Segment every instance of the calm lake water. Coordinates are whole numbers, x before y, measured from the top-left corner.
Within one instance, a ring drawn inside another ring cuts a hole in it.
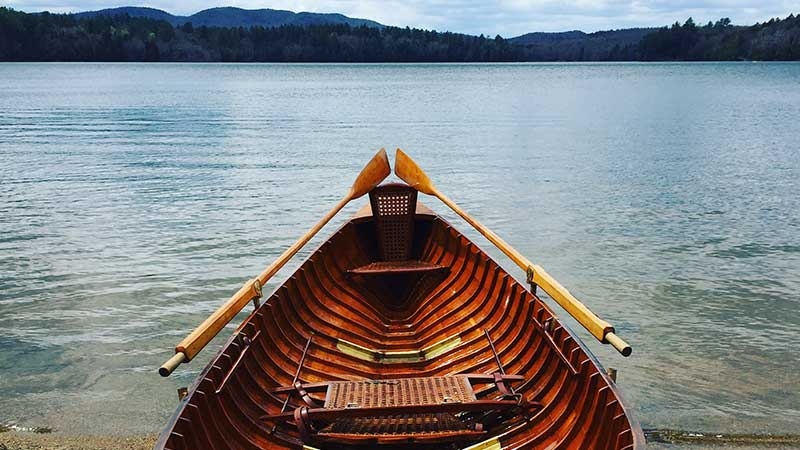
[[[84,433],[139,433],[159,431],[176,406],[175,388],[189,384],[220,344],[220,340],[167,380],[155,372],[177,342],[249,278],[258,273],[341,198],[362,166],[381,147],[402,147],[422,165],[445,193],[557,278],[610,322],[635,350],[627,360],[579,331],[604,364],[619,369],[619,384],[644,426],[726,432],[798,432],[800,419],[800,64],[725,64],[323,65],[124,64],[0,64],[0,421]],[[311,249],[363,203],[352,204],[311,243]],[[465,231],[468,227],[434,199],[422,199]],[[475,232],[467,233],[508,268],[515,268]],[[282,281],[297,262],[276,277]]]

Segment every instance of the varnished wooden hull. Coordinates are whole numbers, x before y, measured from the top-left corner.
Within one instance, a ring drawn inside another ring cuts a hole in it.
[[[644,449],[644,436],[612,383],[589,352],[572,332],[557,320],[546,305],[443,219],[427,211],[416,214],[413,252],[421,261],[446,266],[447,270],[424,276],[402,275],[388,284],[408,289],[384,288],[373,279],[348,273],[352,269],[368,264],[377,258],[375,223],[370,215],[353,218],[325,242],[262,305],[249,316],[197,379],[158,441],[156,449],[255,449],[300,447],[298,431],[290,426],[277,426],[262,417],[282,411],[287,395],[272,392],[276,387],[291,385],[310,335],[314,337],[298,377],[303,384],[335,380],[387,379],[498,372],[498,368],[484,331],[492,338],[505,372],[524,376],[525,381],[514,386],[525,400],[543,405],[529,417],[510,417],[489,428],[481,439],[463,443],[423,443],[424,448],[465,448],[484,441],[486,448],[565,449]],[[313,444],[318,448],[349,448],[345,443]],[[301,403],[295,396],[284,410],[290,411]],[[479,395],[489,395],[489,386],[477,390]]]

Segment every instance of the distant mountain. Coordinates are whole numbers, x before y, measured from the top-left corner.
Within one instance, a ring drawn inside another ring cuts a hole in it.
[[[304,12],[296,13],[291,11],[268,9],[251,10],[232,7],[220,7],[203,10],[190,16],[177,16],[158,9],[143,7],[119,7],[94,11],[82,12],[73,14],[77,19],[101,16],[113,17],[126,14],[132,17],[139,17],[157,20],[164,20],[176,27],[190,22],[193,26],[238,27],[243,27],[247,28],[257,26],[268,28],[290,25],[304,26],[325,24],[330,25],[346,24],[352,27],[366,26],[372,28],[384,28],[382,24],[367,19],[351,18],[341,14],[329,13],[316,13]]]
[[[574,30],[576,31],[556,32],[533,32],[508,39],[511,42],[518,45],[522,45],[548,43],[552,43],[567,40],[580,39],[584,39],[588,36],[586,32]]]
[[[71,15],[78,19],[95,17],[100,16],[106,16],[110,17],[127,14],[132,17],[142,17],[157,20],[164,20],[174,24],[177,17],[164,11],[158,9],[146,7],[120,7],[116,8],[110,8],[101,10],[75,13]]]
[[[530,33],[512,38],[508,40],[511,44],[519,46],[523,49],[525,59],[532,61],[586,61],[609,60],[628,60],[637,59],[639,44],[645,36],[655,31],[654,27],[626,29],[585,33],[581,31],[573,31],[552,33],[540,32]]]

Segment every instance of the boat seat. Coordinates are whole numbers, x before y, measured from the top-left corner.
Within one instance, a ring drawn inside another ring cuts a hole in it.
[[[445,442],[471,439],[484,435],[482,422],[472,420],[462,413],[484,413],[492,411],[500,412],[521,407],[520,398],[510,393],[508,383],[524,380],[523,376],[497,374],[470,374],[436,377],[351,381],[336,381],[280,387],[271,391],[275,393],[324,393],[325,401],[322,407],[313,404],[299,406],[292,412],[262,416],[267,421],[290,421],[296,425],[304,442],[336,442],[350,444],[391,444],[417,442]],[[496,384],[500,399],[477,399],[472,384]]]
[[[443,272],[447,270],[446,266],[424,262],[422,261],[409,260],[407,261],[385,261],[375,262],[353,269],[348,270],[348,273],[359,275],[379,275],[392,274],[415,273],[438,272]]]
[[[377,236],[379,261],[348,270],[350,274],[373,276],[392,274],[403,274],[447,271],[447,267],[419,260],[413,258],[414,223],[417,201],[417,190],[403,183],[390,183],[375,188],[369,192],[370,204],[376,228]]]

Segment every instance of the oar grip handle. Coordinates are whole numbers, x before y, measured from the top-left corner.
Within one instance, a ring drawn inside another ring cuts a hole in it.
[[[621,338],[617,336],[614,332],[608,332],[605,336],[605,341],[611,345],[621,354],[626,357],[630,356],[632,352],[632,347],[626,342]]]
[[[186,360],[186,355],[182,352],[178,352],[163,364],[159,369],[159,373],[162,377],[166,377],[170,375],[178,366]]]

